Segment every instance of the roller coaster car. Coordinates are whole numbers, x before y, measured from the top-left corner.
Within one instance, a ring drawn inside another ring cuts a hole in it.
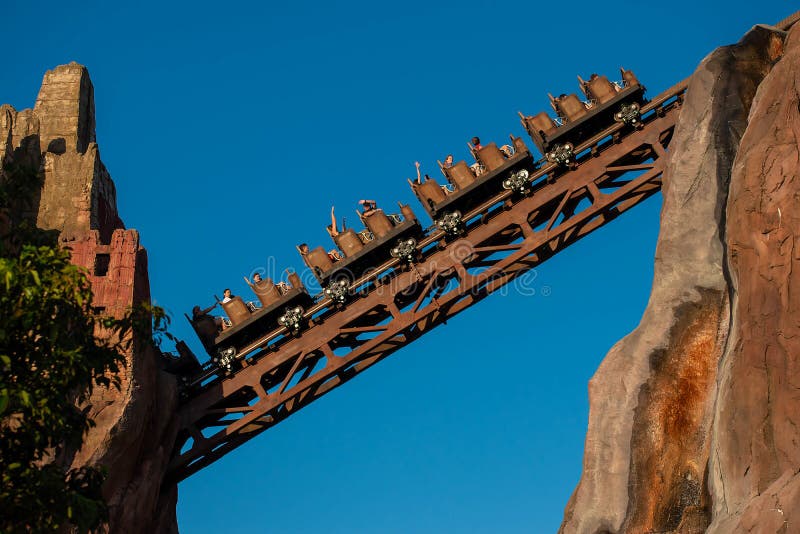
[[[513,154],[507,155],[492,142],[473,152],[482,171],[478,176],[465,161],[460,161],[448,168],[439,163],[441,170],[453,188],[452,192],[447,191],[433,179],[427,179],[422,184],[411,183],[412,189],[431,218],[437,221],[442,214],[455,213],[463,214],[502,191],[505,182],[523,169],[530,171],[533,167],[532,155],[522,139],[511,136]]]
[[[322,286],[326,286],[332,281],[345,278],[351,282],[361,277],[371,270],[391,258],[391,249],[401,241],[419,238],[422,234],[422,228],[414,213],[408,205],[399,204],[402,215],[386,215],[382,209],[374,209],[366,215],[358,214],[366,228],[358,233],[352,229],[348,229],[331,236],[334,242],[344,255],[340,258],[332,258],[322,246],[304,252],[303,245],[297,247],[307,266],[312,269],[315,276]]]
[[[638,110],[647,101],[644,97],[645,89],[633,73],[621,68],[622,84],[611,83],[606,76],[592,75],[588,82],[578,77],[580,86],[588,101],[583,103],[575,94],[563,95],[555,98],[550,95],[551,105],[560,119],[554,121],[545,111],[533,116],[526,116],[520,113],[521,122],[541,153],[553,161],[552,154],[558,151],[559,147],[568,147],[570,151],[593,135],[613,124],[615,120],[635,120],[623,118],[638,115]]]
[[[307,308],[313,303],[313,299],[301,282],[297,273],[291,273],[289,277],[290,285],[283,291],[275,284],[267,279],[251,285],[262,306],[252,311],[238,295],[221,304],[232,325],[215,335],[210,335],[207,320],[203,322],[189,319],[209,355],[222,366],[227,366],[241,349],[255,340],[280,326],[278,320],[287,308],[298,307]]]
[[[182,377],[190,377],[200,373],[202,371],[202,367],[197,358],[183,340],[176,343],[176,349],[178,353],[177,358],[172,354],[166,353],[162,353],[162,360],[165,371]]]

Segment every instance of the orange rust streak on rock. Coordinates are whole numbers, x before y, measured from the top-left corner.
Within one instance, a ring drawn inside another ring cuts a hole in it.
[[[726,312],[727,300],[722,294],[705,291],[699,304],[685,306],[672,332],[669,345],[651,365],[652,375],[640,394],[641,409],[637,410],[632,449],[631,490],[628,519],[625,532],[641,533],[676,529],[682,521],[706,526],[708,522],[708,502],[704,495],[705,467],[708,461],[709,437],[706,431],[713,407],[717,364],[723,348],[720,325]]]

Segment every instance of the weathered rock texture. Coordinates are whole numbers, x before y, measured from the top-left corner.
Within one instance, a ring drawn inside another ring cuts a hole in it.
[[[0,158],[26,163],[39,169],[44,183],[33,216],[41,228],[59,231],[61,241],[72,250],[73,262],[86,268],[91,279],[95,305],[119,317],[130,305],[150,301],[146,250],[141,246],[137,230],[126,230],[117,212],[114,182],[100,159],[95,137],[95,117],[93,89],[87,70],[82,66],[73,63],[47,71],[34,109],[18,112],[8,105],[0,106]],[[175,438],[176,385],[173,377],[162,372],[158,357],[149,345],[134,339],[133,349],[127,356],[119,390],[97,388],[89,402],[90,414],[97,424],[89,433],[82,448],[70,459],[73,466],[97,464],[106,466],[110,472],[104,491],[111,508],[108,531],[130,533],[177,532],[175,512],[178,491],[174,485],[162,488],[162,480]]]
[[[727,212],[727,241],[733,293],[733,318],[727,350],[720,368],[719,394],[714,419],[712,482],[714,513],[713,532],[800,532],[800,404],[800,227],[800,23],[792,29],[786,41],[784,55],[761,84],[750,112],[749,122],[734,163]]]
[[[82,447],[72,459],[72,466],[94,464],[107,465],[109,472],[104,491],[111,509],[110,531],[128,533],[177,532],[175,509],[177,494],[176,486],[161,487],[177,429],[174,415],[177,409],[177,392],[174,378],[160,370],[159,358],[152,346],[134,339],[132,353],[127,356],[125,368],[120,373],[121,382],[120,389],[96,389],[89,402],[96,425],[87,436]],[[108,313],[120,315],[132,304],[150,301],[146,251],[140,246],[138,231],[118,229],[113,231],[110,243],[102,244],[97,231],[91,231],[82,238],[69,243],[74,263],[86,267],[90,272],[95,305],[104,307]]]
[[[798,143],[800,136],[800,24],[788,35],[777,27],[755,26],[738,44],[717,49],[704,60],[693,75],[670,149],[670,160],[664,175],[662,222],[657,248],[653,288],[648,306],[637,329],[614,346],[589,384],[590,412],[582,478],[566,508],[561,533],[736,532],[800,532],[800,435],[793,419],[800,413],[800,306],[794,293],[800,286],[800,243],[794,243],[800,229],[800,218],[793,209],[800,198]]]
[[[72,63],[46,72],[34,109],[17,112],[11,105],[0,105],[0,158],[10,157],[42,169],[44,176],[44,184],[38,204],[37,225],[43,228],[60,230],[62,239],[69,240],[81,236],[91,229],[99,231],[103,242],[108,242],[114,229],[125,227],[117,214],[115,186],[101,160],[95,138],[95,118],[93,87],[85,67]]]

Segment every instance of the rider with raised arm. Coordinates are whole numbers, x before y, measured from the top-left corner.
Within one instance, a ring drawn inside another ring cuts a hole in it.
[[[328,230],[331,237],[335,237],[346,230],[346,223],[343,217],[341,229],[339,231],[337,221],[335,214],[335,206],[332,206],[330,212],[331,220],[331,224]]]
[[[376,201],[372,200],[363,199],[359,200],[358,204],[362,206],[362,214],[361,212],[362,217],[366,217],[372,214],[378,210]]]

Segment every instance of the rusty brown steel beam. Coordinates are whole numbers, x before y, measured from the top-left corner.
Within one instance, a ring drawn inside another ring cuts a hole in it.
[[[476,303],[581,238],[659,191],[666,152],[687,83],[683,82],[662,93],[642,109],[645,119],[641,129],[625,132],[625,125],[615,124],[576,148],[579,158],[567,173],[552,163],[532,171],[533,193],[521,198],[507,190],[477,207],[464,217],[468,224],[464,235],[452,240],[436,231],[420,241],[419,250],[435,245],[418,264],[407,266],[394,258],[352,285],[359,290],[340,312],[326,299],[307,311],[308,329],[291,338],[284,329],[273,331],[254,343],[242,368],[231,376],[217,381],[181,406],[179,438],[169,469],[170,481],[184,479],[330,391],[468,307]],[[267,346],[278,338],[280,346]],[[338,348],[349,352],[336,356]],[[505,255],[492,261],[493,254]],[[635,173],[629,180],[620,177]]]

